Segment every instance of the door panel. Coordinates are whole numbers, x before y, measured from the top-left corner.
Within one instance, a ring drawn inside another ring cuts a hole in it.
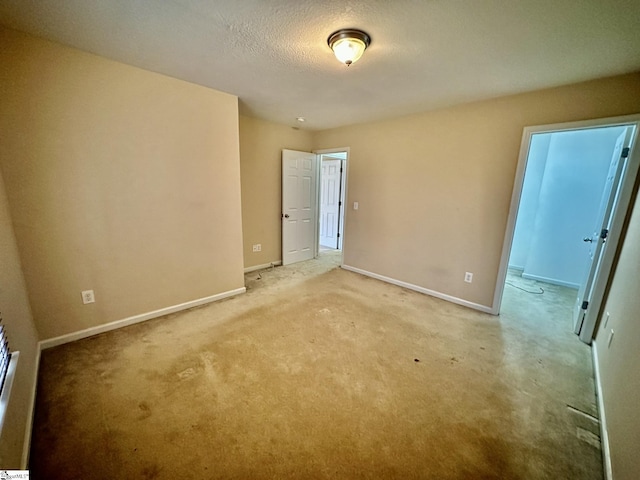
[[[626,160],[621,157],[623,149],[628,141],[628,132],[624,131],[618,138],[613,152],[610,167],[605,184],[594,231],[588,235],[584,237],[584,241],[590,243],[591,247],[589,253],[589,264],[587,268],[577,296],[573,317],[575,333],[579,334],[581,329],[588,309],[590,305],[594,281],[599,273],[602,258],[606,244],[606,239],[610,226]]]
[[[338,236],[341,181],[341,165],[342,161],[338,159],[322,160],[321,189],[321,199],[320,213],[321,217],[320,226],[320,244],[330,248],[339,248]]]
[[[282,207],[282,253],[284,265],[306,260],[313,259],[315,251],[315,236],[317,219],[316,206],[316,155],[311,153],[288,150],[283,150],[282,157]]]

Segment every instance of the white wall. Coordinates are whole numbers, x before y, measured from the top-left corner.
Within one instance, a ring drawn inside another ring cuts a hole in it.
[[[524,214],[522,223],[519,215],[513,249],[518,256],[510,258],[510,266],[524,266],[523,276],[578,288],[588,264],[589,244],[582,241],[583,237],[591,234],[594,230],[603,189],[616,140],[625,127],[613,127],[537,135],[532,150],[534,163],[530,178],[528,165],[523,192]],[[545,163],[541,155],[548,140],[548,154]]]
[[[551,134],[537,134],[532,137],[527,162],[525,179],[524,180],[509,262],[510,267],[524,270],[529,253],[538,207],[539,194],[545,170],[551,138]]]

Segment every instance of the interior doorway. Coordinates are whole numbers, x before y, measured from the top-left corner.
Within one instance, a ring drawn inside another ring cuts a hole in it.
[[[517,280],[542,282],[542,288],[529,288],[532,293],[545,290],[544,285],[553,285],[567,290],[566,298],[573,297],[573,304],[568,307],[567,321],[569,325],[572,308],[574,330],[586,344],[591,342],[605,289],[637,174],[638,160],[631,155],[638,133],[638,116],[571,124],[525,128],[514,190],[493,311],[498,314],[504,289],[519,285]]]
[[[343,182],[344,164],[346,161],[346,152],[338,152],[329,154],[320,154],[320,180],[319,243],[320,247],[337,250],[342,250],[343,210],[344,201],[343,196]]]
[[[316,152],[318,156],[319,169],[318,192],[318,255],[325,254],[331,252],[343,252],[345,215],[346,183],[348,154],[348,149],[331,149]]]
[[[329,257],[326,261],[338,261],[342,265],[345,222],[345,204],[347,185],[349,147],[315,151],[314,153],[282,149],[282,264],[286,265],[316,258],[321,255]]]

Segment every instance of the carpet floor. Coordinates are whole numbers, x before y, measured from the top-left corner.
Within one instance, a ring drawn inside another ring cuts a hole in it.
[[[327,253],[314,261],[247,274],[244,295],[46,350],[42,354],[30,462],[31,478],[42,479],[555,479],[603,479],[590,348],[571,333],[571,289],[545,285],[545,294],[535,295],[538,285],[511,274],[500,317],[488,315],[337,268],[337,254]]]

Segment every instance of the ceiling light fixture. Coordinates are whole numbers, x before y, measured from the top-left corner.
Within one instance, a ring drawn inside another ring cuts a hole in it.
[[[357,61],[362,55],[371,42],[370,36],[366,33],[362,31],[354,29],[343,29],[337,31],[330,35],[327,41],[328,45],[333,51],[337,59],[348,66]]]

